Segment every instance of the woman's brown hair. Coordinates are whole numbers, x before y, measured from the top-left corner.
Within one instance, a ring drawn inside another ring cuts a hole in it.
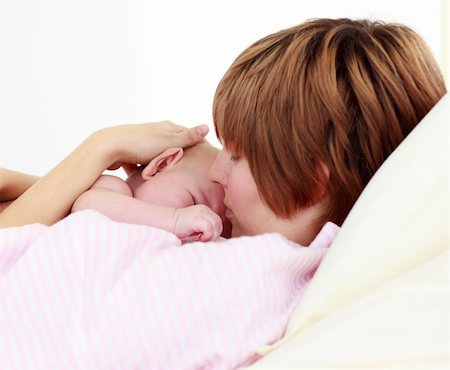
[[[278,217],[288,218],[297,211],[316,202],[325,188],[328,200],[323,219],[341,224],[366,185],[383,162],[445,93],[446,89],[442,75],[429,49],[418,34],[404,25],[349,19],[315,19],[268,36],[258,41],[242,52],[227,71],[217,88],[213,106],[213,116],[217,135],[227,148],[247,159],[261,197]]]

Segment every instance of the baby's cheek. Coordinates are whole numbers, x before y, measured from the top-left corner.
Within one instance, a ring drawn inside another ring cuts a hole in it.
[[[158,188],[153,185],[150,187],[142,186],[135,191],[135,198],[148,203],[162,206],[176,208],[176,209],[188,207],[194,204],[192,196],[186,191],[181,192],[170,189]]]
[[[176,198],[166,199],[168,200],[160,205],[162,205],[172,207],[176,209],[184,208],[189,207],[194,205],[194,203],[192,200],[192,196],[191,199],[188,199],[184,197],[182,198]]]

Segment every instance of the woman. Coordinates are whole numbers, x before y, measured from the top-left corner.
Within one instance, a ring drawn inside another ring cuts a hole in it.
[[[189,248],[180,248],[173,236],[158,229],[112,222],[96,213],[75,214],[60,223],[43,249],[38,242],[24,253],[10,252],[6,259],[12,266],[20,253],[21,267],[10,270],[21,275],[19,289],[4,287],[14,298],[3,301],[6,313],[5,325],[19,317],[5,334],[4,358],[21,366],[25,361],[20,345],[34,346],[30,362],[35,368],[39,363],[83,364],[79,368],[152,368],[238,368],[249,364],[260,358],[254,348],[277,341],[284,333],[290,314],[300,298],[336,233],[336,227],[322,249],[310,243],[327,220],[341,224],[361,192],[378,168],[445,92],[444,82],[435,62],[421,38],[407,27],[362,21],[320,19],[310,21],[267,37],[253,44],[239,56],[219,84],[214,101],[214,119],[216,131],[224,146],[209,172],[209,177],[224,187],[228,218],[232,224],[232,236],[255,235],[249,238],[234,238],[218,243],[194,244]],[[198,132],[167,123],[155,125],[128,126],[106,129],[94,134],[58,166],[10,205],[0,216],[0,226],[17,225],[33,222],[53,223],[67,213],[74,200],[93,183],[104,169],[122,164],[145,163],[168,147],[190,145],[200,140],[206,131],[202,126]],[[31,239],[44,227],[32,224],[36,228],[23,237]],[[13,244],[20,236],[17,230],[8,229]],[[62,284],[66,271],[72,271],[71,284]],[[28,332],[37,332],[39,340],[28,340]],[[35,316],[30,314],[30,307],[43,307]],[[21,305],[26,286],[30,298]],[[89,231],[86,244],[80,231]],[[289,241],[310,245],[306,249]],[[74,238],[74,244],[67,243],[68,235]],[[55,322],[54,331],[45,330]],[[159,243],[151,251],[153,240]],[[132,259],[133,253],[144,258]],[[58,262],[45,266],[47,260]]]
[[[0,227],[18,226],[33,223],[52,224],[67,215],[78,196],[90,187],[105,169],[115,169],[123,165],[130,171],[130,167],[138,163],[146,163],[169,146],[187,147],[201,141],[208,131],[208,127],[203,125],[190,129],[166,121],[164,122],[132,125],[123,125],[99,130],[89,137],[67,157],[45,176],[40,179],[36,177],[0,168],[0,202],[8,206],[0,215]]]
[[[223,185],[226,191],[225,202],[228,206],[228,214],[233,224],[233,236],[248,235],[277,231],[293,241],[308,245],[326,221],[342,223],[361,192],[382,163],[444,94],[446,90],[442,74],[426,44],[413,30],[401,25],[343,19],[316,19],[262,38],[242,52],[231,66],[218,86],[214,102],[214,121],[217,134],[224,144],[224,148],[211,170],[210,177]],[[194,144],[206,134],[206,125],[191,131],[167,122],[156,125],[124,126],[101,130],[90,137],[61,163],[0,215],[0,226],[20,225],[32,222],[53,223],[66,215],[77,196],[91,185],[104,169],[118,167],[121,163],[144,163],[169,146],[186,146]]]
[[[308,245],[326,221],[341,224],[365,186],[382,163],[444,94],[446,90],[443,78],[435,60],[420,36],[406,26],[345,19],[316,19],[262,38],[242,52],[231,66],[218,86],[214,102],[214,119],[216,131],[224,147],[210,171],[210,178],[224,185],[228,216],[233,226],[233,236],[258,234],[275,231],[298,243]],[[156,125],[126,126],[101,130],[90,137],[67,158],[20,197],[0,215],[0,226],[20,225],[32,222],[52,223],[66,215],[77,196],[87,189],[106,168],[116,168],[123,163],[145,163],[167,147],[192,145],[205,135],[206,127],[191,131],[167,122]]]
[[[209,173],[210,177],[225,186],[225,202],[232,225],[233,236],[277,232],[298,243],[308,245],[327,220],[341,225],[364,188],[382,163],[444,94],[446,90],[442,75],[431,53],[420,36],[406,26],[345,19],[316,19],[262,38],[240,54],[227,72],[218,86],[214,102],[214,119],[216,131],[225,146]]]

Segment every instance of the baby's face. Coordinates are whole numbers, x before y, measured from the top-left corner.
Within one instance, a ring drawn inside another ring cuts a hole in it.
[[[134,190],[134,197],[141,200],[154,204],[176,208],[183,208],[198,204],[204,204],[210,208],[221,217],[224,229],[222,236],[229,237],[231,232],[231,224],[225,216],[226,208],[224,204],[224,191],[223,186],[208,179],[209,161],[205,162],[204,158],[195,159],[193,158],[186,158],[189,164],[188,166],[179,164],[168,170],[157,173],[148,180],[145,181]]]

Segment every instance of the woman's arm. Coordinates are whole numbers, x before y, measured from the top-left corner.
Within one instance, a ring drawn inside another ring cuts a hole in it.
[[[87,190],[103,172],[106,168],[117,168],[124,164],[148,163],[155,156],[170,146],[179,146],[184,147],[192,145],[203,139],[209,128],[205,125],[190,129],[165,121],[165,122],[117,126],[100,130],[94,133],[47,174],[40,179],[0,214],[0,227],[18,226],[33,223],[41,223],[50,225],[67,215],[78,196]]]
[[[39,177],[3,168],[0,168],[0,203],[14,200],[22,194],[36,182],[39,180]]]
[[[3,168],[0,168],[0,213],[10,205],[17,198],[22,194],[36,182],[38,181],[39,177]]]

